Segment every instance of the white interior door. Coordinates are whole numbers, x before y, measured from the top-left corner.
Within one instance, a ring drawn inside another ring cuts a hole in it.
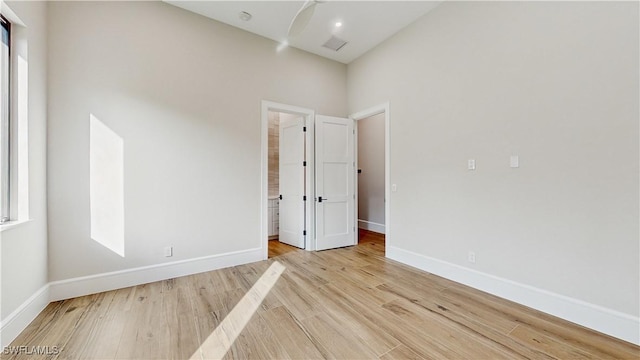
[[[316,249],[320,250],[355,245],[355,195],[354,122],[350,119],[317,115],[315,125],[315,138],[316,148],[315,152],[316,170]]]
[[[303,130],[304,122],[303,116],[281,121],[279,127],[279,158],[280,220],[279,241],[300,248],[305,248],[305,238],[304,234],[305,214],[304,202],[305,188],[305,169],[303,163],[305,159],[305,134]]]

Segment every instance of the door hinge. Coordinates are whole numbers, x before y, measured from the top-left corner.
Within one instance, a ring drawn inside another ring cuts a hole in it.
[[[306,195],[303,195],[303,201],[306,201],[307,199]]]
[[[303,236],[306,236],[306,230],[303,230]]]
[[[307,167],[305,166],[307,166],[307,162],[305,161],[303,161],[303,166]]]
[[[306,126],[303,127],[303,132],[306,132]]]

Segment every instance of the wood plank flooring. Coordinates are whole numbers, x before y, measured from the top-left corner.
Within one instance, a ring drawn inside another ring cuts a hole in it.
[[[270,260],[51,303],[10,346],[58,346],[59,353],[46,355],[2,354],[2,359],[172,359],[202,358],[199,348],[274,261],[280,262],[286,269],[225,355],[226,359],[578,359],[640,359],[640,348],[553,317],[384,258],[384,237],[365,231],[358,246],[318,252],[308,252],[295,249],[275,255]]]
[[[276,239],[273,240],[269,240],[268,245],[268,258],[270,259],[277,256],[283,255],[290,252],[300,250],[293,246],[280,242]]]

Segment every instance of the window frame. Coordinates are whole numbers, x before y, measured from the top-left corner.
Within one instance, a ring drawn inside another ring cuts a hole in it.
[[[6,69],[0,69],[0,71],[6,71],[6,83],[0,85],[5,89],[0,89],[0,96],[6,97],[4,100],[6,108],[6,112],[1,113],[4,118],[0,118],[0,127],[1,149],[2,159],[0,159],[0,224],[5,224],[12,220],[12,183],[12,132],[13,128],[11,119],[12,83],[11,79],[12,75],[11,32],[11,22],[4,16],[0,13],[0,23],[2,34],[2,42],[4,45],[5,39],[4,33],[6,30],[6,44],[8,48],[8,52],[6,60],[2,66],[6,63]],[[0,56],[5,56],[1,53]]]

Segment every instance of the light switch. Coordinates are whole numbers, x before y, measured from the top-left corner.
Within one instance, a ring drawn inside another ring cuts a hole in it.
[[[510,156],[510,167],[513,168],[518,168],[519,166],[519,156],[515,155],[511,155],[513,156]]]
[[[469,159],[468,162],[468,170],[475,170],[476,168],[476,163],[475,159]]]
[[[397,186],[396,184],[392,184],[391,186],[391,190],[392,192],[396,192],[397,190]]]

